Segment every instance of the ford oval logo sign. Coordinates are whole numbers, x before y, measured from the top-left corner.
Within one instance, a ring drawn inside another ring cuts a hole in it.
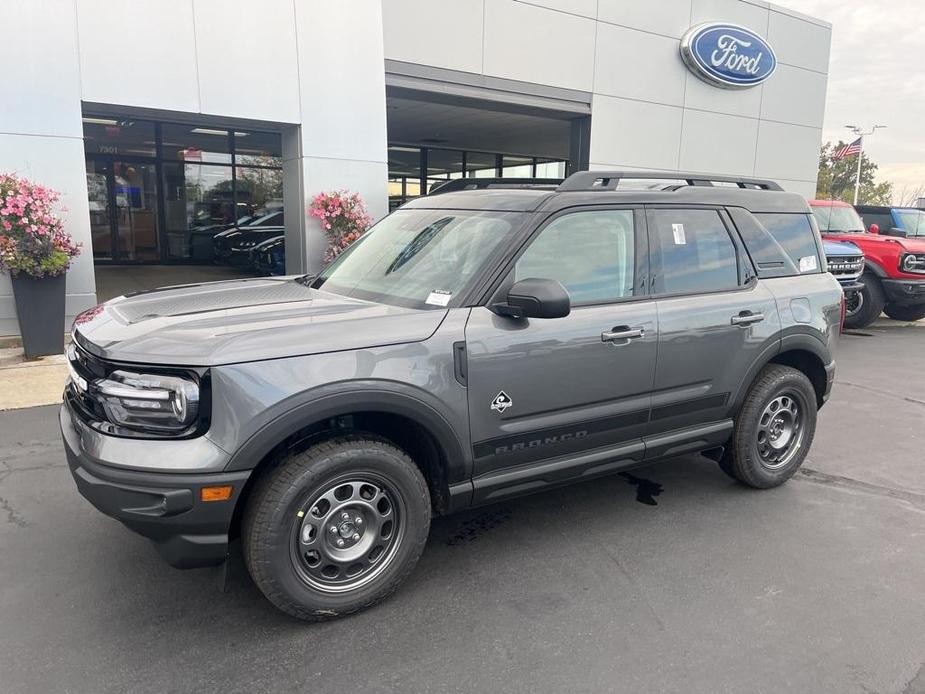
[[[745,88],[755,86],[767,80],[775,71],[777,63],[774,51],[764,38],[747,28],[732,24],[718,23],[707,23],[691,27],[682,38],[680,47],[682,59],[696,75],[708,83],[725,88]]]

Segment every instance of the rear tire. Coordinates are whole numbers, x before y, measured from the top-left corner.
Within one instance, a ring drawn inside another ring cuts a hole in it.
[[[917,321],[925,317],[925,304],[905,305],[887,304],[884,310],[887,316],[895,320],[907,322]]]
[[[883,311],[885,303],[885,298],[882,288],[878,279],[871,274],[863,274],[859,280],[864,286],[861,290],[860,305],[854,313],[845,317],[844,326],[849,329],[862,329],[873,323]]]
[[[760,373],[748,393],[736,419],[732,436],[723,457],[719,463],[721,469],[732,478],[750,487],[764,489],[780,485],[789,479],[799,468],[806,456],[813,440],[818,409],[815,390],[806,375],[791,367],[770,363]]]
[[[303,620],[318,621],[346,615],[374,605],[392,593],[414,568],[427,539],[432,511],[427,484],[415,463],[401,450],[390,443],[370,436],[349,435],[330,439],[290,456],[258,480],[244,511],[242,533],[244,560],[254,581],[266,598],[282,611]]]

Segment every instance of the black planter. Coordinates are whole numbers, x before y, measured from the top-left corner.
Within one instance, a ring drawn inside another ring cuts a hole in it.
[[[12,278],[12,284],[19,325],[26,358],[33,358],[41,356],[64,353],[65,289],[66,276],[62,275],[55,277],[38,279],[22,275]]]

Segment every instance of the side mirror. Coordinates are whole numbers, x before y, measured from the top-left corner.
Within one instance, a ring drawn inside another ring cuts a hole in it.
[[[567,290],[556,280],[536,278],[527,278],[513,284],[508,291],[506,304],[497,304],[492,307],[495,312],[504,315],[517,318],[558,318],[568,316],[570,312],[570,299]]]
[[[868,229],[869,233],[874,234],[878,234],[880,233],[880,229],[878,224],[875,223],[870,225]]]

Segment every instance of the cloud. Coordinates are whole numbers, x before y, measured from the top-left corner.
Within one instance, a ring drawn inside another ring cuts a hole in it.
[[[858,0],[781,0],[786,7],[833,23],[833,29],[823,141],[852,138],[851,133],[844,128],[844,124],[855,124],[866,130],[876,123],[888,126],[865,140],[865,150],[880,167],[879,172],[882,178],[893,181],[896,188],[925,185],[925,62],[922,58],[922,28],[925,17],[922,0],[895,0],[889,3],[862,2]]]

